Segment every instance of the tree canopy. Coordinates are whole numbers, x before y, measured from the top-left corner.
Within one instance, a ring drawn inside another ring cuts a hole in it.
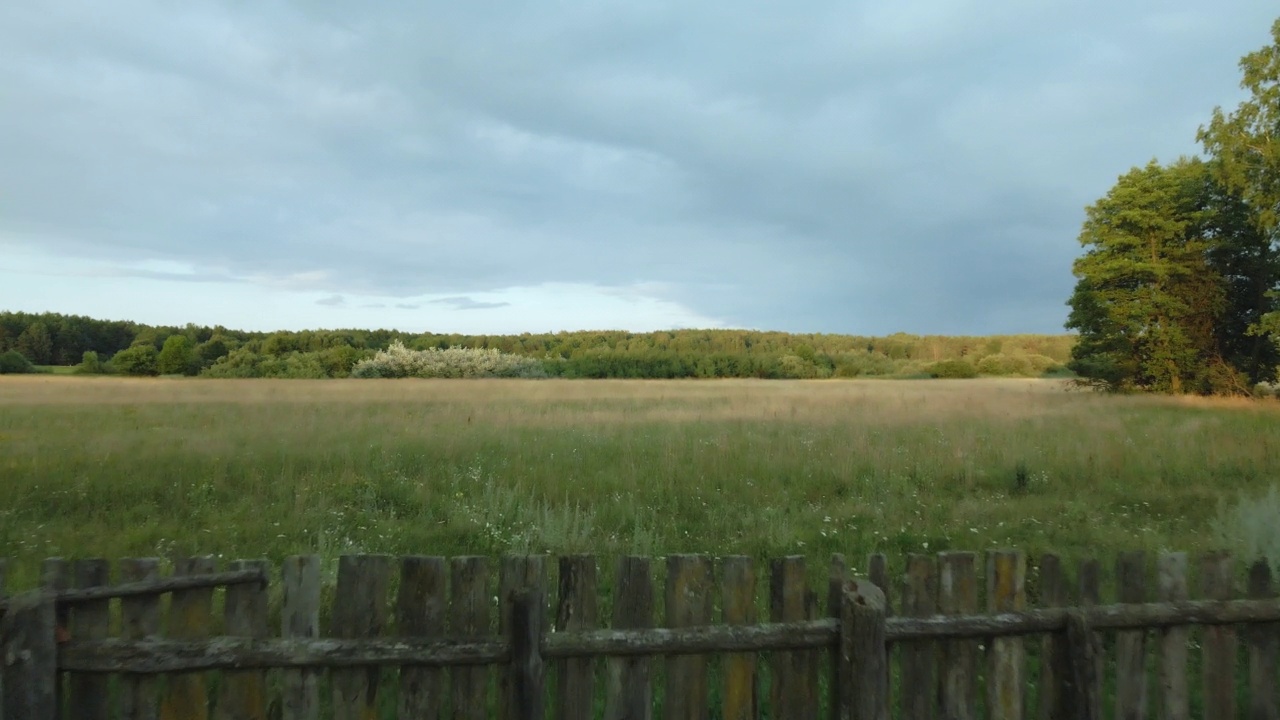
[[[1271,27],[1275,44],[1245,56],[1240,63],[1249,97],[1232,113],[1216,109],[1198,136],[1208,156],[1163,165],[1155,161],[1122,175],[1106,195],[1088,208],[1079,239],[1086,252],[1072,267],[1078,282],[1070,299],[1067,327],[1079,331],[1070,366],[1086,382],[1111,390],[1149,390],[1165,392],[1246,393],[1254,383],[1275,381],[1280,354],[1280,210],[1280,19]]]

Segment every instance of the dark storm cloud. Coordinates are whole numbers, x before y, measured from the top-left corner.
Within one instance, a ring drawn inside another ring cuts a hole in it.
[[[445,292],[453,308],[480,307],[464,294],[549,283],[661,287],[660,296],[732,325],[798,330],[869,332],[1053,331],[1061,326],[1082,210],[1131,165],[1194,151],[1194,131],[1216,104],[1234,104],[1238,56],[1265,43],[1274,10],[1255,3],[961,2],[753,4],[573,3],[157,3],[8,3],[0,18],[0,234],[89,259],[188,262],[196,273],[298,285],[331,293],[413,296]]]

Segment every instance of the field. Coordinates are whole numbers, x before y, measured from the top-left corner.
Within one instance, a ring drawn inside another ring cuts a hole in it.
[[[624,553],[701,552],[763,556],[848,554],[855,562],[873,550],[893,554],[1007,546],[1109,558],[1119,549],[1200,550],[1223,542],[1214,528],[1220,514],[1280,483],[1280,403],[1178,398],[1100,396],[1046,380],[910,381],[240,381],[53,377],[0,377],[0,556],[11,558],[11,587],[33,583],[36,561],[44,557],[212,555],[279,559],[293,553],[497,554],[510,551]]]

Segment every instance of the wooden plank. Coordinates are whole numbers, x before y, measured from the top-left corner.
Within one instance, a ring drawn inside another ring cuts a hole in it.
[[[756,653],[733,653],[724,655],[723,666],[723,720],[755,720],[759,714],[757,657]],[[722,590],[722,623],[731,626],[753,626],[757,620],[755,569],[751,558],[744,556],[731,556],[721,560]]]
[[[1086,608],[1096,607],[1101,604],[1101,563],[1095,558],[1088,558],[1080,561],[1078,568],[1078,594],[1080,606]],[[1092,620],[1088,623],[1092,647],[1090,653],[1095,666],[1091,675],[1100,684],[1104,676],[1106,655],[1101,634],[1092,628],[1098,624]],[[1101,695],[1100,690],[1087,695],[1089,700],[1098,704],[1087,709],[1091,717],[1102,718]],[[1079,649],[1074,645],[1072,651],[1078,654]]]
[[[167,634],[169,638],[181,640],[194,640],[209,637],[211,626],[213,588],[197,588],[172,593],[168,612]],[[209,706],[205,675],[201,673],[186,673],[170,677],[160,705],[160,717],[164,720],[207,720]],[[212,556],[183,558],[175,562],[174,575],[196,575],[214,572],[216,565]]]
[[[558,590],[555,628],[557,632],[593,631],[599,628],[598,592],[598,573],[596,557],[589,555],[563,556],[559,559]],[[565,720],[590,720],[593,716],[595,693],[595,662],[593,658],[571,658],[556,662],[557,684],[555,706],[555,717]]]
[[[1069,692],[1070,702],[1074,710],[1072,717],[1078,720],[1101,720],[1101,685],[1102,679],[1098,672],[1100,666],[1095,655],[1097,649],[1096,634],[1090,626],[1086,615],[1078,610],[1071,610],[1068,614],[1065,634],[1070,662],[1070,677]]]
[[[900,655],[901,682],[903,688],[911,688],[911,692],[900,693],[900,715],[905,720],[933,720],[938,699],[937,680],[937,644],[931,640],[917,640],[901,644]],[[937,613],[937,572],[935,559],[930,555],[910,554],[907,560],[906,572],[903,577],[901,612],[903,616],[928,617]]]
[[[40,578],[41,586],[61,596],[73,585],[72,565],[65,558],[53,557],[41,561]],[[55,617],[56,631],[59,641],[66,641],[69,636],[69,623],[70,609],[68,605],[59,603],[55,608]],[[67,694],[67,672],[59,672],[55,685],[55,694],[59,715],[64,714]]]
[[[1273,623],[1261,623],[1248,626],[1247,641],[1249,664],[1249,719],[1254,720],[1276,720],[1280,717],[1276,696],[1277,658],[1277,625]],[[1250,566],[1248,580],[1248,596],[1253,599],[1271,599],[1277,597],[1273,586],[1271,569],[1268,559],[1260,558]]]
[[[838,623],[842,621],[844,588],[849,578],[849,571],[844,554],[833,554],[830,561],[828,575],[827,617]],[[829,717],[833,720],[841,720],[840,698],[842,678],[839,648],[834,652],[829,652],[828,693]]]
[[[652,716],[652,689],[650,675],[650,661],[643,657],[610,657],[607,662],[607,679],[605,709],[605,720],[649,720]],[[646,557],[626,556],[619,560],[614,587],[614,599],[612,625],[615,630],[653,627],[653,584],[650,560]]]
[[[396,615],[397,635],[401,637],[432,640],[444,636],[447,602],[446,588],[448,575],[445,559],[441,557],[408,556],[401,559],[400,582],[396,602]],[[399,676],[398,715],[401,720],[440,720],[443,716],[444,688],[444,675],[439,668],[408,665],[401,667]]]
[[[507,556],[502,559],[499,582],[499,635],[509,639],[514,628],[513,621],[517,597],[522,593],[529,592],[529,602],[543,603],[537,618],[526,618],[538,621],[540,633],[545,616],[546,590],[546,557],[538,555],[525,556]],[[540,687],[545,687],[544,666],[540,651],[540,638],[537,651],[529,657],[519,658],[513,657],[511,663],[498,669],[498,717],[503,719],[516,718],[520,710],[525,709],[516,691],[516,680],[520,677]],[[538,677],[532,677],[527,674],[537,671]]]
[[[1071,717],[1072,707],[1069,694],[1070,676],[1070,661],[1064,628],[1061,632],[1043,634],[1041,642],[1039,709],[1038,717],[1042,720],[1066,720]],[[1045,553],[1039,561],[1040,603],[1042,607],[1051,608],[1067,607],[1071,602],[1065,571],[1057,554]]]
[[[811,697],[808,679],[811,663],[808,653],[803,651],[779,651],[771,654],[769,664],[771,672],[770,697],[770,717],[780,720],[796,720],[816,717],[816,697]],[[770,565],[770,618],[772,622],[798,622],[807,619],[807,580],[804,556],[790,556],[772,561]]]
[[[282,611],[282,635],[284,639],[313,639],[319,637],[319,612],[321,597],[320,570],[320,558],[315,555],[286,557],[282,567],[283,606]],[[319,671],[307,669],[288,669],[281,673],[282,694],[281,702],[282,720],[316,720],[319,716]]]
[[[121,634],[123,638],[132,640],[153,639],[161,636],[160,595],[138,595],[122,598],[121,603]],[[120,703],[121,715],[124,720],[157,720],[159,711],[158,696],[158,679],[153,675],[127,674],[120,677]],[[159,560],[155,558],[128,558],[118,561],[118,571],[120,580],[125,583],[153,581],[159,579]]]
[[[330,637],[354,639],[374,638],[382,634],[386,626],[388,617],[388,590],[390,578],[391,556],[363,554],[359,555],[344,555],[339,558],[337,583],[332,613]],[[376,665],[363,668],[334,669],[330,672],[334,720],[357,720],[374,717],[378,714],[381,671]]]
[[[889,713],[887,640],[885,633],[885,613],[886,601],[883,592],[867,578],[855,578],[848,581],[842,608],[840,644],[840,658],[843,680],[840,687],[839,704],[841,717],[853,720],[887,720]]]
[[[1209,626],[1202,629],[1202,672],[1205,720],[1225,720],[1236,716],[1235,676],[1237,641],[1235,628],[1227,626]],[[1234,596],[1232,580],[1233,559],[1228,552],[1212,552],[1202,556],[1200,566],[1200,591],[1203,598],[1211,600],[1227,600]]]
[[[219,686],[218,700],[215,706],[215,717],[219,720],[267,720],[266,672],[260,670],[226,671]],[[268,620],[268,597],[266,584],[244,584],[229,585],[225,591],[224,614],[224,632],[225,636],[261,639],[269,637]],[[270,569],[267,560],[236,560],[229,565],[232,570],[257,569],[265,575]]]
[[[977,716],[977,642],[973,640],[953,639],[942,642],[940,665],[940,710],[943,718],[950,720],[974,720]],[[976,570],[977,555],[970,552],[946,552],[939,555],[938,612],[945,615],[972,615],[978,612],[978,590]]]
[[[451,602],[449,612],[449,636],[461,639],[472,639],[486,637],[491,633],[491,621],[489,581],[489,566],[486,558],[475,556],[453,557],[450,562]],[[481,720],[490,716],[489,685],[490,667],[458,667],[451,670],[453,717],[458,720]]]
[[[1021,637],[1000,637],[992,640],[987,682],[987,713],[990,720],[1019,720],[1023,717],[1026,662],[1024,642]],[[1026,561],[1023,552],[1012,550],[997,550],[987,552],[987,607],[989,612],[995,613],[1020,611],[1025,608],[1026,596],[1025,591]]]
[[[674,628],[711,625],[713,616],[713,573],[711,559],[704,555],[673,555],[668,557],[665,590],[666,626]],[[666,679],[663,715],[666,720],[705,720],[708,716],[708,676],[706,655],[686,655],[682,656],[669,656],[666,660]]]
[[[0,715],[15,720],[54,720],[59,717],[59,705],[56,693],[57,681],[56,609],[53,593],[46,587],[15,597],[0,621],[0,672],[5,693],[0,699]]]
[[[885,598],[885,610],[886,618],[892,618],[896,614],[893,602],[893,588],[889,576],[888,564],[886,555],[882,553],[870,553],[867,558],[868,568],[868,578],[875,586],[881,590]],[[886,681],[890,697],[893,691],[893,680],[892,673],[889,668],[893,663],[893,657],[895,653],[895,643],[890,639],[887,648],[889,659],[886,668]]]
[[[1187,650],[1191,628],[1175,626],[1161,629],[1159,635],[1158,673],[1160,690],[1157,705],[1158,717],[1162,720],[1189,720],[1189,697],[1187,675]],[[1187,579],[1188,560],[1186,553],[1162,553],[1157,560],[1157,599],[1164,602],[1185,602],[1189,597]]]
[[[71,717],[86,720],[105,720],[108,714],[108,676],[103,674],[90,674],[78,673],[70,675],[67,705]],[[110,633],[109,600],[98,600],[79,604],[72,610],[69,628],[70,638],[79,641],[91,641],[105,639]],[[110,584],[110,566],[108,560],[97,558],[76,560],[73,565],[74,582],[77,588],[103,587]]]
[[[512,677],[510,716],[513,720],[542,720],[545,716],[546,695],[545,668],[540,649],[546,610],[545,592],[542,588],[522,587],[513,596],[511,624],[509,633],[512,657],[510,670]]]
[[[1144,720],[1147,716],[1148,684],[1146,670],[1145,630],[1129,630],[1116,633],[1116,676],[1115,719],[1120,720]],[[1146,554],[1140,551],[1121,552],[1117,557],[1116,574],[1119,603],[1146,603]]]

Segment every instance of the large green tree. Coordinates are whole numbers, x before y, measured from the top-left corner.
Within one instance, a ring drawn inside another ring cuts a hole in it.
[[[1227,305],[1224,282],[1210,265],[1207,234],[1210,174],[1205,163],[1198,160],[1183,160],[1166,167],[1153,161],[1122,176],[1107,195],[1089,207],[1079,240],[1086,250],[1072,268],[1079,282],[1068,304],[1072,309],[1066,326],[1081,333],[1070,365],[1083,379],[1111,390],[1144,389],[1173,393],[1225,391],[1242,384],[1220,351],[1215,328]]]
[[[1280,18],[1271,27],[1272,44],[1244,56],[1239,63],[1242,74],[1241,86],[1249,95],[1232,113],[1216,108],[1209,123],[1200,128],[1198,137],[1207,152],[1215,158],[1215,176],[1221,185],[1239,197],[1242,207],[1256,234],[1250,243],[1251,251],[1241,257],[1261,268],[1241,291],[1240,300],[1245,304],[1240,319],[1247,319],[1256,344],[1248,350],[1261,355],[1275,350],[1280,338],[1280,297],[1275,293],[1280,284]],[[1273,370],[1276,358],[1262,356],[1257,361],[1263,364],[1270,362]],[[1267,343],[1265,336],[1269,331],[1275,343]]]

